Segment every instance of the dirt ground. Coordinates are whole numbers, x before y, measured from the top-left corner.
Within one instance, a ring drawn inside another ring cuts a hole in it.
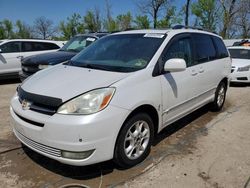
[[[198,187],[205,188],[250,188],[250,86],[238,86],[230,87],[227,96],[227,100],[221,113],[211,113],[207,107],[201,109],[184,118],[168,127],[158,136],[153,146],[149,157],[141,164],[130,169],[123,170],[119,169],[110,161],[86,167],[74,167],[61,164],[55,161],[42,156],[21,145],[14,136],[9,125],[9,102],[14,93],[18,83],[0,83],[0,187],[6,188],[13,187],[35,187],[44,188],[61,187],[74,184],[91,187],[147,187],[194,188]]]

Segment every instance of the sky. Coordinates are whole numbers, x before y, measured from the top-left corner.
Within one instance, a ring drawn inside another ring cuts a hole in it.
[[[62,21],[69,17],[74,13],[78,13],[82,16],[85,15],[86,11],[98,7],[102,14],[105,14],[105,10],[106,8],[105,4],[105,0],[0,0],[0,20],[8,19],[15,23],[19,19],[27,24],[32,25],[35,19],[39,17],[43,16],[53,21],[54,24],[58,24]],[[112,16],[116,16],[119,14],[125,13],[129,11],[131,12],[133,16],[140,14],[140,13],[136,5],[137,0],[109,0],[110,5],[111,3]],[[177,5],[179,8],[182,4],[186,2],[186,0],[177,0]]]
[[[74,13],[78,13],[83,16],[87,10],[92,9],[98,7],[102,13],[105,13],[105,0],[0,0],[0,20],[8,19],[14,22],[19,19],[23,21],[28,24],[32,24],[35,18],[42,16],[52,20],[56,24],[70,16]],[[109,0],[111,6],[112,12],[112,16],[116,16],[116,15],[130,11],[134,13],[138,11],[136,5],[136,0]]]

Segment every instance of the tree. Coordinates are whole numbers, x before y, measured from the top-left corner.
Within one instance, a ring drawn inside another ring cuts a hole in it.
[[[230,28],[234,25],[234,19],[236,14],[239,10],[236,6],[236,0],[220,0],[220,3],[222,7],[223,13],[222,30],[221,29],[220,35],[224,38],[229,38],[229,32]]]
[[[168,0],[140,0],[137,4],[138,7],[143,14],[150,14],[148,15],[152,16],[153,20],[153,28],[156,28],[158,20],[159,13],[162,9],[164,5],[168,3]]]
[[[214,31],[216,29],[216,25],[218,21],[218,11],[216,7],[216,3],[215,0],[198,0],[197,2],[192,4],[191,9],[192,13],[196,16],[196,24],[202,27],[203,28]]]
[[[17,20],[16,23],[17,31],[15,35],[17,35],[14,37],[19,38],[33,38],[32,34],[32,30],[30,26],[29,26],[23,22],[22,22],[19,20]]]
[[[40,17],[36,19],[35,18],[34,25],[34,31],[37,35],[43,39],[45,39],[52,38],[54,34],[55,34],[57,30],[53,25],[53,21],[50,20],[44,17]]]
[[[121,14],[117,16],[116,21],[117,19],[117,24],[120,30],[125,30],[131,28],[133,18],[132,17],[131,13],[129,12],[125,13],[127,14]]]
[[[10,39],[14,37],[13,26],[12,22],[9,20],[8,19],[4,19],[4,20],[0,22],[0,38],[3,39]]]
[[[250,4],[248,0],[242,0],[240,6],[240,10],[237,16],[236,21],[236,25],[238,26],[238,30],[242,31],[241,32],[241,37],[245,39],[245,38],[249,38],[250,36]]]
[[[166,10],[166,14],[163,19],[159,20],[157,24],[157,28],[169,28],[176,24],[180,24],[182,21],[182,20],[179,13],[176,13],[176,7],[174,6],[169,6]]]
[[[134,21],[135,24],[137,29],[146,29],[150,28],[150,22],[147,16],[145,15],[143,16],[136,16],[135,20]]]
[[[85,28],[86,29],[87,29],[91,32],[97,32],[101,30],[102,23],[100,17],[100,13],[99,9],[95,8],[95,10],[93,11],[87,11],[86,15],[84,16]]]
[[[106,19],[104,19],[104,21],[103,25],[105,30],[109,32],[117,31],[118,30],[118,26],[116,22],[112,17],[111,8],[112,8],[108,0],[105,1],[106,5]]]
[[[64,39],[69,40],[69,39],[77,34],[82,33],[84,33],[84,26],[82,22],[81,21],[81,17],[80,15],[75,13],[70,17],[67,18],[67,22],[62,21],[60,24],[59,29],[62,32]]]
[[[190,0],[187,0],[185,8],[185,26],[188,26],[189,24],[189,12]]]
[[[5,39],[6,38],[5,35],[5,30],[3,25],[1,21],[0,23],[0,39]]]
[[[6,36],[6,38],[12,38],[14,34],[13,29],[13,25],[11,21],[6,19],[4,20],[3,21],[3,25],[5,30]]]

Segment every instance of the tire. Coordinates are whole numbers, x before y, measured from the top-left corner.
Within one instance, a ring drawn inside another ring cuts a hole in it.
[[[211,110],[215,112],[217,112],[221,110],[223,106],[225,101],[227,88],[225,82],[221,82],[218,86],[215,93],[215,97],[213,102],[211,104]]]
[[[121,130],[117,139],[114,154],[114,161],[119,167],[124,168],[128,168],[133,166],[141,162],[149,155],[154,133],[154,129],[153,122],[149,115],[145,113],[138,113],[127,120],[124,124]]]

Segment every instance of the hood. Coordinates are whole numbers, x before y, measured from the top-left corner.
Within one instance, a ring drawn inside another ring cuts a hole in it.
[[[232,61],[232,66],[239,67],[244,67],[250,65],[250,59],[237,59],[233,58]]]
[[[29,78],[22,84],[21,88],[27,92],[40,95],[52,97],[59,98],[64,102],[72,98],[91,90],[98,88],[107,87],[120,80],[130,75],[132,73],[120,73],[98,70],[64,65],[60,64],[61,65],[54,66],[38,72],[34,75]]]
[[[46,53],[30,56],[28,57],[23,59],[22,64],[26,65],[35,64],[48,64],[53,65],[58,64],[65,61],[69,60],[78,53],[74,52],[60,51],[57,51],[55,52]]]

